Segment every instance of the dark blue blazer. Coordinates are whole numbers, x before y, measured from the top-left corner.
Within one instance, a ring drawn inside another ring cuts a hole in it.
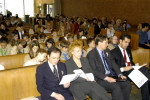
[[[48,64],[48,62],[46,62],[42,64],[37,67],[36,74],[36,78],[37,90],[40,92],[42,100],[50,100],[52,92],[60,93],[61,95],[61,93],[68,92],[69,94],[69,90],[65,88],[61,85],[59,85],[60,82],[54,75]],[[64,63],[59,62],[57,65],[58,69],[59,77],[60,81],[62,78],[62,76],[67,74],[66,72],[66,68]]]

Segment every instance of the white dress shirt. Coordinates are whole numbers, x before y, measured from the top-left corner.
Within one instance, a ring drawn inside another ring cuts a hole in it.
[[[48,64],[52,72],[54,72],[54,68],[52,64],[48,61]],[[55,93],[56,92],[51,92],[53,93],[49,95],[52,97],[54,97]],[[59,71],[58,70],[57,65],[55,65],[57,72]],[[59,74],[60,73],[58,73],[58,74]],[[59,75],[58,76],[59,78]]]
[[[130,62],[130,60],[126,50],[125,51],[127,62]],[[123,53],[124,48],[123,50],[120,46],[118,46],[121,51],[123,58],[124,56],[124,51]],[[124,71],[123,67],[126,67],[124,66],[119,69],[122,71],[120,72],[124,72]],[[127,66],[127,63],[124,64]]]

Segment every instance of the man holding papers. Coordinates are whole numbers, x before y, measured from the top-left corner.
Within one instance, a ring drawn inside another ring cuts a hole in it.
[[[59,63],[60,54],[61,56],[61,52],[58,48],[52,47],[54,48],[49,48],[48,51],[48,61],[37,67],[36,74],[36,79],[37,89],[41,95],[41,99],[44,100],[74,100],[72,96],[72,95],[67,88],[70,86],[70,83],[67,83],[63,85],[59,85],[60,81],[65,74],[66,76],[66,69],[65,64],[64,64],[60,62]]]
[[[116,62],[119,66],[118,66],[123,74],[123,76],[124,74],[127,78],[128,76],[133,70],[133,66],[135,66],[136,67],[132,59],[132,54],[130,48],[128,47],[131,39],[131,36],[127,34],[123,34],[120,38],[120,41],[118,47],[117,47],[111,51],[112,54]],[[139,71],[142,72],[148,79],[148,80],[141,88],[142,100],[150,100],[149,97],[149,88],[150,80],[149,82],[150,78],[150,72],[146,67],[142,67],[138,69],[140,70],[138,71],[134,71],[132,74],[135,75],[136,73],[134,72],[139,72]],[[139,79],[141,77],[139,73],[137,77],[134,78]]]
[[[65,62],[67,70],[67,73],[70,74],[76,74],[80,75],[77,79],[71,82],[69,89],[72,93],[76,100],[86,100],[86,96],[88,95],[92,100],[111,100],[111,98],[107,93],[104,88],[97,84],[94,80],[93,78],[92,80],[92,71],[89,64],[87,59],[85,58],[81,58],[82,54],[82,47],[83,49],[82,44],[84,44],[80,41],[77,40],[75,41],[74,42],[70,44],[69,49],[69,55],[71,58]]]
[[[122,80],[127,78],[126,77],[122,75],[122,74],[119,69],[117,64],[115,63],[114,59],[113,59],[109,49],[107,49],[108,44],[108,40],[107,37],[102,35],[98,35],[95,40],[96,46],[96,48],[95,48],[88,53],[87,57],[89,61],[90,65],[93,70],[96,81],[99,85],[103,86],[107,91],[112,92],[112,94],[113,100],[129,100],[130,93],[131,89],[131,85],[129,81]],[[116,77],[121,80],[119,82],[114,78]],[[121,81],[123,82],[120,82]]]

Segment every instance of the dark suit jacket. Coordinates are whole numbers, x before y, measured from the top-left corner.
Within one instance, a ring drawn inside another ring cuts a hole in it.
[[[59,85],[59,83],[60,81],[55,77],[48,64],[48,62],[46,62],[42,64],[37,67],[36,74],[36,80],[37,88],[41,95],[42,100],[51,100],[50,97],[51,99],[50,95],[52,94],[52,92],[60,93],[64,92],[68,92],[68,89],[66,89],[61,85]],[[66,68],[64,63],[59,62],[57,65],[58,68],[59,78],[61,80],[63,75],[66,75]]]
[[[65,62],[67,70],[67,74],[74,74],[73,70],[79,69],[75,62],[74,62],[73,58],[71,58]],[[82,70],[86,73],[92,73],[92,69],[91,69],[87,59],[85,58],[81,58]],[[70,87],[75,84],[81,82],[85,82],[86,80],[80,77],[75,80],[76,81],[71,82],[71,86]]]
[[[111,55],[112,54],[114,58],[116,63],[118,64],[119,68],[127,66],[125,65],[125,61],[124,58],[119,47],[117,46],[116,48],[111,51]],[[130,60],[132,66],[135,65],[133,61],[131,50],[130,48],[127,48],[126,51]],[[132,70],[124,72],[123,73],[126,77]]]
[[[92,69],[93,69],[94,75],[96,80],[100,80],[98,79],[104,80],[105,76],[106,77],[105,73],[105,69],[101,58],[97,50],[97,48],[95,48],[89,52],[87,56],[89,62]],[[115,62],[114,59],[113,59],[109,49],[106,49],[104,52],[106,59],[107,62],[115,74],[117,75],[121,74],[120,70],[118,66]]]

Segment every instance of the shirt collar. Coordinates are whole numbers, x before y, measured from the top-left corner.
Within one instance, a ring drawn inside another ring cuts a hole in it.
[[[98,52],[102,53],[104,51],[99,50],[97,46],[96,48],[98,51]]]
[[[119,49],[123,52],[124,49],[118,45]],[[125,51],[126,51],[126,50],[125,49]]]
[[[54,69],[52,64],[48,61],[48,64],[52,71],[54,70],[52,69]],[[58,71],[57,65],[55,65],[55,66]]]

